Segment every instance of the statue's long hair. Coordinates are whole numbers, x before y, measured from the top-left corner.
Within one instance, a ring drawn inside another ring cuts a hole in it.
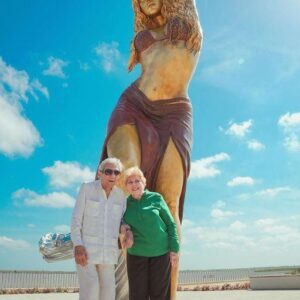
[[[162,4],[161,13],[162,17],[166,20],[166,24],[171,18],[178,17],[190,25],[191,30],[191,34],[196,33],[200,40],[200,28],[199,19],[195,4],[195,0],[162,0]],[[134,13],[134,36],[131,42],[131,49],[129,61],[133,61],[133,67],[138,61],[138,54],[135,49],[134,44],[134,38],[139,31],[146,29],[152,29],[158,26],[152,19],[152,18],[147,16],[142,12],[140,7],[139,0],[132,0],[132,4]]]

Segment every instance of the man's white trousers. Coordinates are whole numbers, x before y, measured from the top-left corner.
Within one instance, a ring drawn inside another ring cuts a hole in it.
[[[79,300],[115,300],[115,265],[111,264],[87,264],[87,266],[83,267],[77,264],[77,270],[80,289],[79,296]]]

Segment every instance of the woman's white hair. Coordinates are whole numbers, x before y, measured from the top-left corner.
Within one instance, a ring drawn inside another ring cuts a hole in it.
[[[101,172],[103,172],[105,170],[105,166],[108,164],[112,164],[115,165],[116,169],[117,168],[121,173],[123,169],[123,165],[121,161],[120,160],[120,159],[114,157],[111,157],[107,158],[100,163],[98,170]]]
[[[146,185],[146,179],[143,173],[139,167],[135,166],[125,170],[124,175],[124,183],[127,184],[128,178],[132,176],[136,176],[140,178],[144,185]]]

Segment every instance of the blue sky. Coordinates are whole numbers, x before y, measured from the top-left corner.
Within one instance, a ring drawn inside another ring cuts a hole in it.
[[[205,37],[200,60],[189,89],[194,115],[194,143],[192,157],[192,171],[188,183],[184,215],[181,269],[200,269],[291,265],[299,265],[300,227],[300,84],[300,20],[298,16],[300,5],[298,0],[274,1],[203,0],[197,2]],[[1,171],[0,198],[0,269],[74,270],[74,263],[70,261],[52,264],[45,263],[38,252],[38,240],[44,234],[50,232],[68,232],[72,209],[80,182],[92,180],[98,161],[109,116],[123,90],[140,75],[140,67],[128,75],[126,68],[133,25],[133,17],[130,1],[111,2],[107,1],[22,1],[12,0],[0,3],[0,167]]]

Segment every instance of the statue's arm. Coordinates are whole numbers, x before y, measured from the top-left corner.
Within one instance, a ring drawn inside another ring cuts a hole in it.
[[[203,35],[202,27],[201,27],[198,14],[194,0],[179,0],[173,3],[173,8],[172,16],[169,20],[166,27],[166,33],[168,37],[171,42],[173,41],[185,39],[187,49],[196,54],[201,50]]]
[[[200,23],[198,12],[196,7],[195,0],[184,0],[185,2],[186,8],[188,12],[189,16],[188,18],[192,27],[191,32],[191,34],[186,44],[187,48],[188,49],[192,52],[196,53],[200,52],[202,44],[203,38],[203,32],[202,27]]]
[[[138,56],[137,51],[136,51],[134,46],[134,42],[132,40],[130,50],[130,54],[127,68],[128,72],[131,72],[134,67],[138,62]]]

